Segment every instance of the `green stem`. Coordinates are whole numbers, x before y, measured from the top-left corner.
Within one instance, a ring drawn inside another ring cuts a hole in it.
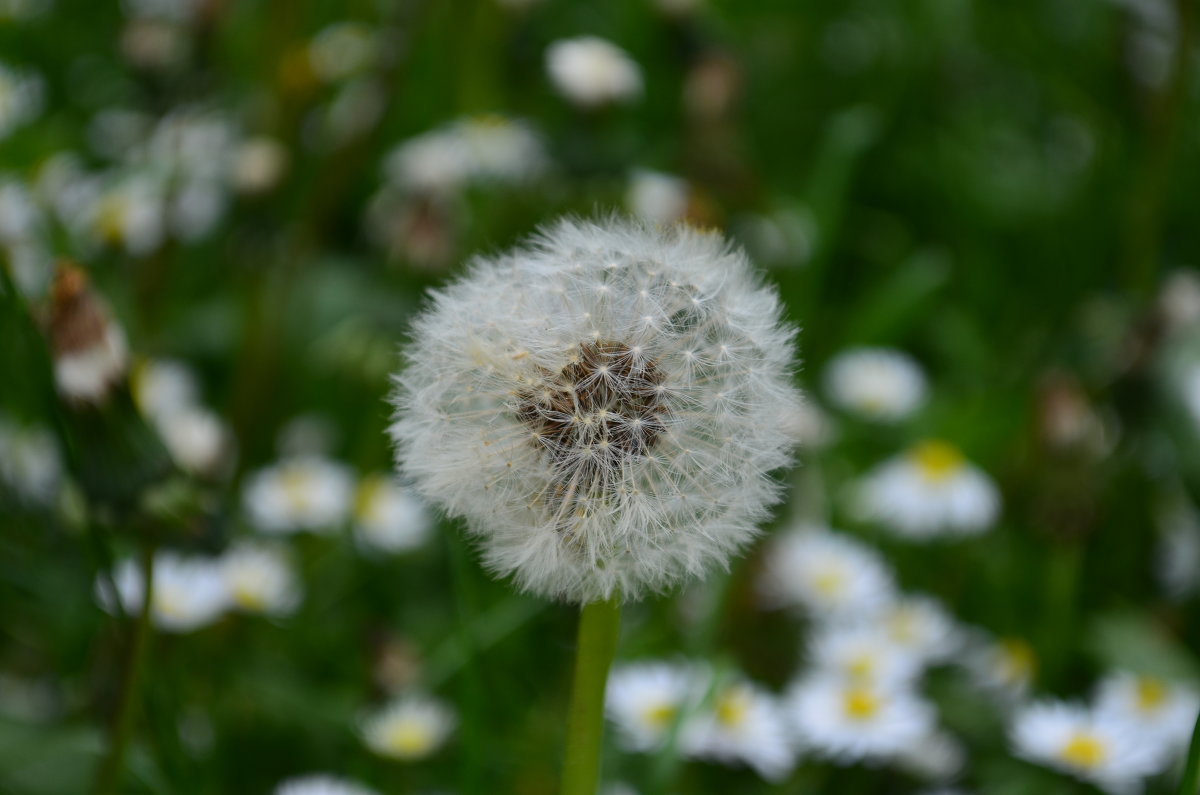
[[[616,599],[583,605],[580,616],[571,702],[568,720],[565,757],[560,795],[593,795],[597,790],[602,745],[604,697],[609,667],[615,654],[619,634],[620,606]]]
[[[1198,715],[1188,751],[1186,766],[1179,791],[1179,795],[1196,795],[1200,788],[1200,715]]]
[[[153,545],[148,543],[143,546],[140,564],[143,586],[143,596],[139,614],[133,627],[128,654],[125,661],[118,701],[113,721],[112,737],[107,754],[97,771],[95,791],[98,795],[111,795],[119,790],[124,758],[134,726],[135,701],[148,639],[151,631],[150,618],[150,609],[153,596]]]

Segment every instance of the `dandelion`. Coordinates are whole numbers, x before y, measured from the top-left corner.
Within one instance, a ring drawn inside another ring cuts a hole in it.
[[[896,350],[880,348],[856,348],[842,352],[831,361],[825,372],[826,390],[833,404],[862,418],[885,422],[893,422],[906,418],[916,411],[925,400],[927,392],[926,379],[919,365],[908,355]]]
[[[354,510],[356,537],[364,547],[392,554],[412,550],[424,544],[433,528],[433,518],[423,500],[410,490],[400,485],[389,475],[375,474],[362,479],[358,487]]]
[[[434,294],[432,306],[416,320],[406,368],[397,379],[397,419],[391,429],[400,468],[423,495],[465,520],[488,568],[530,592],[583,604],[563,792],[594,790],[607,668],[615,651],[620,604],[723,565],[753,537],[780,489],[769,473],[789,463],[793,442],[787,430],[800,399],[790,380],[794,331],[781,322],[779,299],[753,277],[747,258],[714,234],[683,227],[654,230],[627,221],[601,224],[562,220],[531,243],[499,258],[475,260],[467,277]]]
[[[293,612],[300,599],[300,587],[290,561],[281,549],[264,544],[242,542],[228,549],[220,560],[220,568],[233,605],[244,612],[257,613],[273,616],[282,616]]]
[[[183,556],[168,551],[156,555],[154,559],[150,616],[155,625],[167,632],[189,632],[213,623],[221,617],[229,606],[229,595],[220,567],[214,559]],[[146,591],[141,571],[133,559],[126,559],[112,573],[112,589],[107,578],[100,577],[96,584],[96,595],[101,607],[115,613],[118,602],[127,615],[141,610]]]
[[[639,67],[626,52],[607,40],[592,35],[556,41],[546,52],[546,67],[552,81],[560,93],[570,101],[582,107],[588,108],[635,99],[642,94],[642,75]]]
[[[848,536],[815,526],[803,526],[774,539],[768,548],[760,589],[769,604],[801,607],[819,618],[866,614],[881,608],[891,600],[894,590],[892,574],[879,554]]]
[[[691,665],[657,662],[624,665],[614,669],[610,675],[605,698],[608,717],[616,725],[624,747],[634,751],[651,751],[661,747],[665,742],[669,731],[683,711],[694,708],[704,696],[709,680],[708,672]]]
[[[923,540],[942,535],[972,535],[984,532],[994,523],[1000,507],[999,493],[992,480],[982,471],[968,462],[957,448],[947,442],[931,440],[919,443],[904,454],[884,463],[867,475],[857,490],[857,510],[863,518],[878,522],[904,537]]]
[[[319,532],[331,530],[347,516],[351,502],[352,484],[350,473],[343,465],[315,455],[288,458],[254,473],[249,477],[243,496],[244,507],[252,523],[260,530],[270,533],[290,533],[305,530]]]
[[[1015,715],[1010,726],[1010,739],[1017,754],[1031,761],[1057,769],[1094,784],[1107,792],[1119,794],[1137,789],[1140,779],[1160,771],[1163,756],[1153,742],[1138,731],[1134,725],[1080,705],[1050,701],[1029,704]]]
[[[360,785],[355,782],[328,774],[312,774],[290,779],[283,782],[275,789],[274,795],[376,795],[375,791]]]
[[[397,700],[364,718],[360,729],[364,742],[370,750],[381,756],[399,760],[417,760],[431,755],[445,743],[456,723],[454,714],[442,703],[421,695],[410,695]]]
[[[682,747],[689,756],[712,759],[726,763],[742,763],[750,766],[765,779],[774,782],[782,781],[791,771],[795,762],[795,754],[791,741],[790,732],[781,709],[772,695],[745,681],[730,684],[718,692],[711,709],[697,714],[683,729]]]
[[[906,687],[892,687],[815,673],[795,684],[785,699],[785,709],[803,747],[842,763],[891,757],[910,749],[928,735],[934,728],[934,710]]]

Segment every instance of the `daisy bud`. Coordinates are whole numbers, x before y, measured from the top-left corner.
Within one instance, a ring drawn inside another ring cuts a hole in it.
[[[434,293],[431,305],[415,322],[406,368],[396,379],[397,420],[392,427],[400,468],[424,496],[466,522],[490,569],[531,592],[580,603],[639,596],[723,565],[752,538],[780,489],[769,473],[789,463],[794,442],[789,431],[801,397],[791,382],[794,329],[783,323],[777,294],[757,281],[746,257],[717,235],[685,227],[653,229],[631,222],[590,223],[566,219],[550,227],[521,249],[473,262],[466,277]]]

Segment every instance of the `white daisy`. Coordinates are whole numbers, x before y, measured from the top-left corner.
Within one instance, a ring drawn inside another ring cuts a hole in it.
[[[867,419],[894,422],[910,416],[924,403],[927,392],[926,378],[919,365],[908,355],[900,351],[882,348],[856,348],[841,352],[830,362],[825,371],[825,387],[832,403],[842,409]]]
[[[227,463],[232,452],[231,432],[218,415],[202,407],[190,406],[159,418],[156,422],[156,427],[168,451],[177,464],[186,471],[202,475],[215,474]]]
[[[405,191],[445,193],[461,189],[472,183],[518,184],[538,176],[546,169],[548,160],[541,137],[525,122],[493,115],[465,118],[410,139],[393,149],[385,159],[384,170],[391,184]]]
[[[288,148],[280,140],[266,136],[258,136],[242,140],[237,146],[229,165],[230,170],[229,179],[236,190],[244,194],[255,195],[265,193],[278,185],[287,170],[290,158]]]
[[[641,70],[625,51],[608,41],[593,35],[556,41],[546,52],[546,67],[552,81],[559,92],[575,104],[585,107],[592,107],[635,99],[641,95],[643,86]]]
[[[216,622],[229,607],[229,594],[218,562],[212,558],[182,556],[171,552],[161,552],[156,555],[153,566],[153,592],[150,608],[152,620],[157,627],[169,632],[188,632]],[[127,559],[118,564],[112,575],[117,594],[112,593],[107,578],[101,577],[96,582],[96,594],[100,605],[109,612],[115,612],[117,598],[127,615],[134,615],[141,611],[145,590],[138,561]]]
[[[1118,672],[1104,678],[1098,685],[1094,706],[1097,713],[1129,723],[1146,736],[1159,739],[1164,747],[1173,751],[1180,751],[1188,744],[1200,707],[1200,694],[1195,689],[1155,677],[1122,672]]]
[[[440,702],[422,695],[409,695],[400,698],[367,716],[361,723],[360,732],[367,747],[376,754],[397,760],[414,760],[426,757],[437,751],[446,741],[455,726],[456,720],[452,711]]]
[[[1163,759],[1161,749],[1130,723],[1076,704],[1048,701],[1027,705],[1015,715],[1010,726],[1010,738],[1015,751],[1021,757],[1068,773],[1117,795],[1140,791],[1140,779],[1160,771]]]
[[[427,541],[434,525],[432,514],[421,498],[411,490],[398,484],[391,475],[375,474],[363,478],[357,489],[354,511],[356,537],[365,547],[388,553],[399,553],[417,548]]]
[[[378,53],[378,45],[373,31],[366,25],[356,22],[339,22],[322,29],[313,39],[308,50],[309,62],[313,72],[320,80],[330,83],[340,81],[365,71],[374,63]]]
[[[818,627],[810,636],[808,658],[812,666],[822,673],[839,677],[847,681],[887,687],[892,687],[910,683],[922,673],[922,659],[895,643],[883,627],[874,623],[832,623]]]
[[[1000,507],[1000,496],[995,484],[985,473],[968,462],[958,449],[946,442],[929,440],[919,443],[904,454],[882,464],[866,476],[855,491],[856,503],[854,507],[862,518],[878,522],[901,536],[913,539],[926,539],[942,535],[973,535],[986,531],[996,520]]]
[[[787,777],[796,762],[789,729],[776,699],[765,691],[747,682],[736,682],[723,688],[717,693],[711,710],[702,711],[692,717],[682,729],[681,747],[688,756],[713,759],[726,763],[745,763],[767,780],[777,782]]]
[[[705,695],[710,677],[706,669],[691,665],[656,662],[629,664],[615,667],[609,675],[605,698],[605,708],[608,718],[616,725],[621,743],[628,750],[645,752],[660,748],[667,738],[668,733],[681,711],[693,709]]]
[[[843,763],[890,757],[909,749],[929,735],[934,727],[934,709],[907,688],[882,686],[828,675],[815,674],[798,682],[784,699],[785,710],[804,748]]]
[[[321,532],[332,530],[346,518],[351,504],[352,479],[348,470],[339,463],[315,455],[288,458],[249,475],[243,494],[243,504],[252,524],[266,533],[288,533],[305,530]]]
[[[136,403],[144,415],[151,418],[169,415],[192,406],[197,402],[199,390],[195,374],[185,363],[172,359],[154,359],[141,362],[134,368],[131,386]]]
[[[935,730],[911,746],[901,751],[896,760],[901,767],[912,774],[927,781],[949,781],[958,775],[963,769],[966,759],[966,749],[958,738],[942,730]]]
[[[63,468],[57,441],[49,430],[41,427],[25,427],[0,415],[0,483],[7,487],[19,498],[35,503],[50,503],[58,493],[62,477]]]
[[[845,535],[814,526],[803,526],[774,538],[764,554],[765,566],[760,586],[765,599],[772,604],[802,607],[818,618],[865,614],[880,608],[892,598],[894,590],[892,574],[882,558],[872,549]]]
[[[794,331],[782,322],[778,296],[756,279],[747,260],[717,235],[685,227],[654,229],[622,220],[596,224],[564,219],[521,248],[493,259],[476,259],[465,278],[432,295],[432,307],[417,318],[405,369],[397,378],[397,422],[391,427],[400,468],[422,494],[465,519],[489,569],[540,595],[583,603],[614,596],[632,600],[722,566],[751,540],[780,490],[770,473],[790,463],[793,442],[786,427],[799,398],[790,378]]]
[[[159,247],[167,235],[166,197],[165,188],[159,179],[147,173],[120,174],[98,193],[83,211],[84,231],[98,243],[121,248],[135,256],[148,255]]]
[[[291,561],[281,548],[260,543],[244,542],[231,546],[220,559],[221,570],[233,606],[245,612],[279,616],[287,615],[294,611],[301,597],[300,586]]]
[[[964,641],[962,632],[945,608],[934,598],[923,595],[904,595],[885,607],[872,620],[894,645],[926,663],[938,662],[948,659],[962,648]]]
[[[273,795],[376,795],[375,791],[360,785],[355,782],[328,774],[312,774],[285,780],[275,790]]]
[[[1021,638],[1010,636],[994,638],[977,631],[967,637],[967,652],[962,658],[963,665],[976,685],[997,696],[1005,703],[1012,704],[1023,699],[1031,686],[1037,667],[1037,658],[1034,650],[1028,642]]]

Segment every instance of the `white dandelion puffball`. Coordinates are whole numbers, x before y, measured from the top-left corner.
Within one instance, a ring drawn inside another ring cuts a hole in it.
[[[988,475],[970,463],[956,447],[943,441],[928,440],[919,443],[903,454],[881,464],[865,477],[858,490],[855,508],[862,518],[880,523],[899,536],[923,541],[938,536],[960,536],[977,535],[989,529],[996,519],[1000,509],[1000,497],[997,487]]]
[[[825,386],[831,401],[841,409],[870,420],[893,422],[903,419],[917,410],[925,400],[927,392],[926,379],[919,365],[908,355],[896,350],[877,348],[857,348],[842,352],[831,361],[825,372]]]
[[[583,603],[606,598],[635,598],[724,564],[753,537],[780,492],[771,472],[790,463],[793,443],[789,430],[800,399],[791,382],[794,330],[783,322],[776,292],[759,284],[746,257],[715,234],[684,227],[653,229],[626,220],[600,224],[566,219],[544,230],[527,245],[497,257],[476,259],[466,277],[432,295],[432,306],[416,319],[406,368],[397,378],[397,419],[391,428],[401,469],[423,495],[466,521],[489,569],[540,595]]]
[[[401,760],[414,760],[426,757],[438,750],[445,742],[456,725],[454,713],[442,703],[421,695],[409,695],[392,702],[364,719],[361,726],[363,740],[369,749],[380,756]]]
[[[592,35],[556,41],[546,52],[546,68],[551,79],[558,91],[570,101],[582,107],[593,107],[632,100],[641,95],[643,87],[641,70],[625,51],[604,39]]]
[[[1163,767],[1164,757],[1154,738],[1146,736],[1137,725],[1081,705],[1062,702],[1048,701],[1029,704],[1016,714],[1010,727],[1010,738],[1017,756],[1071,774],[1115,795],[1139,790],[1139,779],[1158,772]]]

